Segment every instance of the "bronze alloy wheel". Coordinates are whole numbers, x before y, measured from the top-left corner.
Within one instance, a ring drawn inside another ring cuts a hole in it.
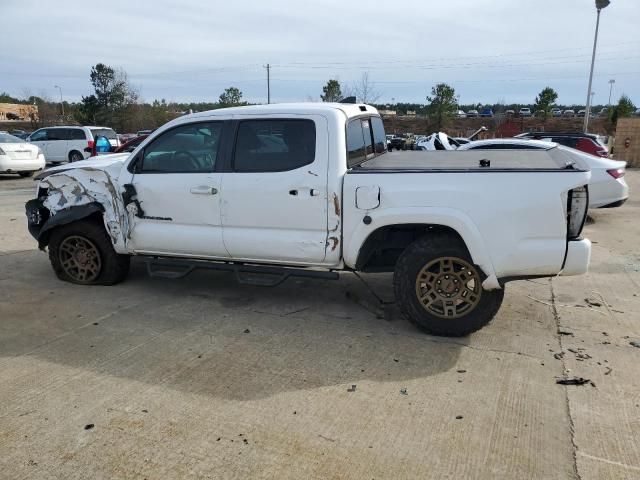
[[[75,281],[81,283],[88,283],[96,280],[100,274],[102,265],[100,253],[94,243],[88,239],[80,236],[69,236],[64,239],[59,248],[59,258],[60,264],[66,274]]]
[[[479,274],[475,267],[460,258],[454,257],[440,257],[426,264],[419,272],[416,279],[416,293],[418,300],[424,308],[431,314],[441,318],[456,319],[464,316],[471,312],[479,303],[482,293],[481,283]]]

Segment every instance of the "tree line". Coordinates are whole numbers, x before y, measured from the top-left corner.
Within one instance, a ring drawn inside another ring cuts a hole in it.
[[[248,104],[243,99],[243,93],[236,87],[226,88],[219,96],[217,102],[167,102],[164,98],[150,103],[141,101],[139,94],[129,81],[125,71],[99,62],[90,69],[89,79],[94,91],[81,98],[81,102],[55,102],[43,95],[37,96],[26,90],[22,100],[0,92],[0,103],[14,103],[33,104],[38,106],[38,117],[31,119],[32,127],[73,122],[86,125],[98,125],[111,127],[120,132],[134,132],[139,130],[156,128],[170,120],[189,112],[209,110]],[[495,114],[528,106],[534,112],[543,111],[545,119],[554,107],[568,108],[557,104],[558,94],[554,89],[548,86],[542,89],[531,105],[508,105],[501,101],[490,105],[473,104],[461,105],[455,88],[445,83],[434,84],[424,103],[406,103],[378,104],[381,94],[367,72],[364,72],[358,80],[350,84],[342,85],[338,79],[329,79],[322,89],[320,100],[324,102],[338,102],[348,97],[355,97],[356,102],[372,104],[380,109],[392,109],[401,114],[411,112],[428,116],[435,129],[442,130],[457,116],[459,110],[491,108]],[[632,116],[636,108],[628,95],[622,95],[617,104],[611,107],[608,112],[609,127],[614,128],[618,118]],[[308,101],[316,101],[311,96]]]

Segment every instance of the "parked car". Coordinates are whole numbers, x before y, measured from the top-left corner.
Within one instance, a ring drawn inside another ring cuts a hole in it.
[[[524,117],[530,117],[532,116],[531,109],[526,107],[522,107],[519,111],[519,116]]]
[[[559,108],[553,108],[552,107],[551,112],[552,117],[557,118],[562,116],[562,110]]]
[[[467,114],[462,110],[458,110],[457,113],[457,117],[460,118],[466,118]]]
[[[453,139],[449,137],[443,132],[438,132],[425,137],[416,145],[416,150],[425,151],[448,150],[455,150],[458,145]]]
[[[481,117],[493,117],[494,114],[492,109],[487,107],[487,108],[482,109],[479,115]]]
[[[604,138],[594,134],[567,132],[528,132],[522,134],[516,135],[516,138],[528,138],[554,142],[572,148],[600,157],[609,158],[609,152],[607,147],[604,142]]]
[[[459,147],[458,151],[473,150],[533,150],[537,149],[548,150],[556,148],[566,154],[569,162],[578,160],[588,165],[592,174],[589,183],[589,208],[607,208],[618,207],[625,203],[629,195],[629,189],[624,179],[626,168],[626,162],[597,157],[569,147],[553,142],[520,138],[504,138],[475,141]]]
[[[586,273],[592,244],[581,236],[588,206],[586,188],[591,173],[581,164],[566,165],[562,158],[544,151],[518,155],[506,167],[485,152],[386,152],[384,125],[375,108],[367,105],[302,103],[259,105],[215,110],[176,118],[153,133],[131,154],[118,154],[52,168],[38,175],[37,197],[26,203],[28,227],[41,249],[47,248],[54,273],[62,280],[83,285],[114,284],[125,280],[133,254],[145,258],[150,274],[174,278],[200,268],[234,271],[240,279],[276,284],[292,276],[338,279],[340,271],[394,272],[395,301],[406,317],[420,328],[433,334],[459,336],[478,330],[492,319],[502,303],[505,282],[513,279]],[[262,136],[286,145],[279,151],[262,152]]]
[[[390,151],[393,149],[400,150],[406,150],[406,140],[405,136],[400,134],[397,134],[392,136],[387,145],[387,146]]]
[[[634,113],[634,116],[640,116],[640,108],[637,108]]]
[[[608,117],[609,111],[608,107],[603,107],[598,113],[598,117]]]
[[[120,145],[116,133],[113,129],[105,127],[85,126],[62,126],[58,127],[50,127],[42,128],[37,130],[27,137],[27,141],[41,148],[48,162],[54,163],[71,162],[82,160],[91,156],[91,151],[94,146],[95,137],[102,136],[108,138],[111,145],[116,148]]]
[[[479,114],[478,110],[472,109],[473,110],[469,110],[466,114],[467,117],[478,117],[479,115]]]
[[[44,155],[40,148],[35,145],[30,144],[19,138],[6,133],[0,133],[0,173],[13,173],[18,174],[23,177],[28,177],[33,175],[33,173],[44,168],[46,163]]]
[[[124,143],[115,149],[113,153],[132,152],[141,144],[143,140],[147,138],[150,135],[142,135],[135,137]]]
[[[578,111],[576,116],[580,118],[584,118],[586,114],[586,110],[584,109],[582,109]]]
[[[509,109],[505,111],[505,115],[508,117],[516,116],[515,115],[515,111],[511,109]]]
[[[564,109],[562,116],[565,117],[570,118],[575,117],[575,111],[572,109],[566,109],[565,111]]]

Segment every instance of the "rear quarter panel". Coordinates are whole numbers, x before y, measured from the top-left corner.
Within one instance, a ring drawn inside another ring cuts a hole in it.
[[[435,172],[413,173],[347,173],[344,183],[344,261],[349,266],[354,267],[360,247],[371,232],[385,225],[408,223],[439,224],[453,228],[462,236],[475,262],[489,276],[495,273],[497,278],[525,275],[556,275],[561,268],[566,250],[566,207],[568,190],[588,183],[589,172],[567,171],[552,172],[463,172],[447,173]],[[357,187],[375,185],[380,187],[380,206],[372,210],[358,210],[355,205],[355,192]],[[364,224],[363,218],[367,214],[373,219],[369,225]]]

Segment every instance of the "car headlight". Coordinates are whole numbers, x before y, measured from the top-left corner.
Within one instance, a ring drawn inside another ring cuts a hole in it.
[[[568,193],[567,214],[567,236],[569,240],[575,239],[579,238],[585,223],[588,209],[589,200],[588,189],[587,185],[570,190]]]

